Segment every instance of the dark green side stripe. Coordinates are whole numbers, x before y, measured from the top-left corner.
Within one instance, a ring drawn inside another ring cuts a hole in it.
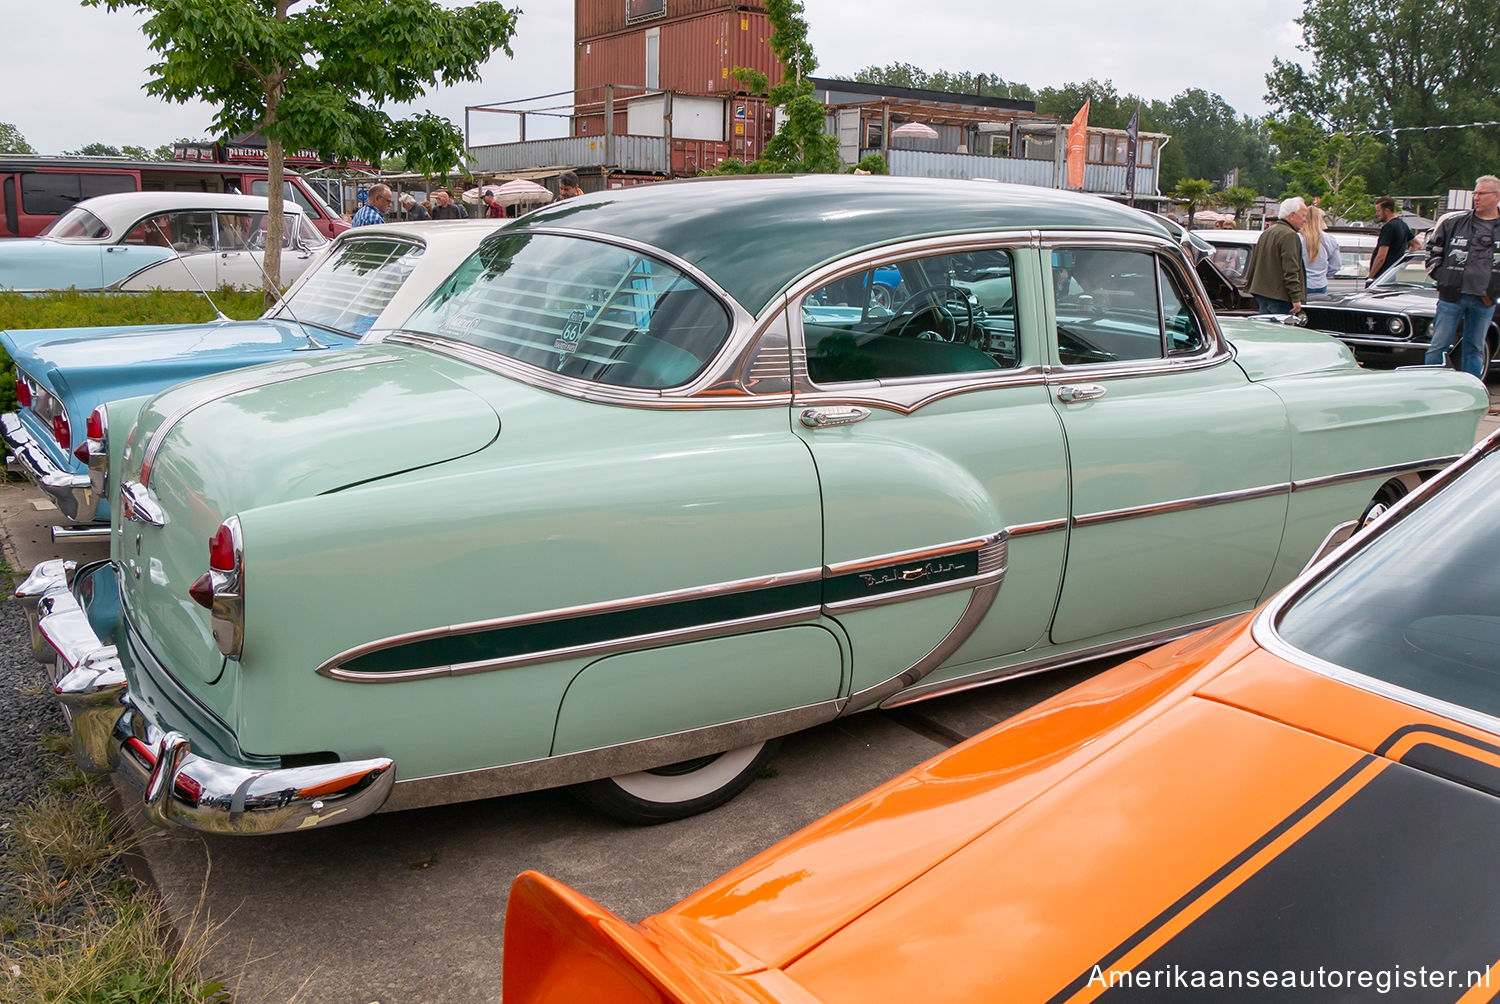
[[[488,661],[576,646],[595,644],[657,632],[689,629],[715,623],[765,615],[819,605],[822,586],[817,580],[707,598],[674,602],[628,610],[425,639],[371,652],[342,663],[339,668],[349,672],[380,673],[418,670],[433,667]]]

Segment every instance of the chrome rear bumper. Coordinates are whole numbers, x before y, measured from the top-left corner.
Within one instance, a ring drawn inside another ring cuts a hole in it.
[[[14,595],[36,600],[29,614],[34,654],[48,667],[57,697],[71,726],[75,759],[85,771],[118,773],[141,792],[147,814],[157,825],[176,824],[208,832],[239,835],[279,833],[350,821],[373,813],[387,800],[395,780],[394,761],[381,758],[300,767],[263,769],[218,762],[193,752],[186,736],[174,730],[163,730],[131,700],[125,668],[116,647],[100,640],[110,629],[94,622],[80,597],[88,589],[94,597],[119,595],[114,566],[105,561],[74,570],[73,563],[58,559],[38,565]]]
[[[7,463],[16,465],[29,480],[45,492],[68,520],[75,523],[90,523],[96,520],[99,497],[89,473],[75,473],[60,466],[47,453],[44,447],[25,427],[18,413],[11,412],[0,415],[0,433],[9,452]]]

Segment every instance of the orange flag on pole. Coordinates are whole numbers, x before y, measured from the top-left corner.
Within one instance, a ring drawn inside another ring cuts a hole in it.
[[[1085,103],[1073,120],[1068,132],[1067,166],[1066,187],[1082,189],[1084,185],[1085,166],[1087,147],[1088,117],[1091,99],[1086,99]]]

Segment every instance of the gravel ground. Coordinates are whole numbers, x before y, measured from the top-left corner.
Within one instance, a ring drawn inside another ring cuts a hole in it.
[[[117,858],[84,881],[73,881],[73,894],[39,916],[21,894],[24,877],[16,872],[13,823],[17,809],[56,790],[70,790],[71,759],[46,749],[46,737],[67,734],[66,722],[49,688],[46,672],[32,655],[23,601],[0,599],[0,748],[6,752],[0,759],[0,914],[13,918],[18,926],[11,937],[25,938],[38,924],[65,927],[78,918],[103,907],[103,894],[127,875],[123,861]],[[65,876],[54,862],[52,867],[54,883],[60,883]],[[1,582],[8,598],[11,585]]]

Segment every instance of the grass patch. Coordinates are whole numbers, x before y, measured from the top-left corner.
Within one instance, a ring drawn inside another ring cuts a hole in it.
[[[104,784],[91,782],[73,766],[64,741],[53,735],[41,738],[52,768],[46,791],[12,813],[0,838],[0,1004],[226,1004],[233,998],[223,981],[204,975],[215,932],[194,922],[180,943],[170,936],[170,926],[158,902],[124,873],[117,860],[129,850],[128,834],[106,807]]]
[[[64,328],[181,323],[204,323],[215,319],[214,311],[202,294],[195,291],[157,290],[139,293],[106,293],[91,291],[66,290],[35,294],[0,292],[0,329]],[[211,293],[214,303],[228,316],[235,319],[253,319],[265,312],[264,292],[222,288]],[[0,348],[0,411],[15,410],[13,361]]]

